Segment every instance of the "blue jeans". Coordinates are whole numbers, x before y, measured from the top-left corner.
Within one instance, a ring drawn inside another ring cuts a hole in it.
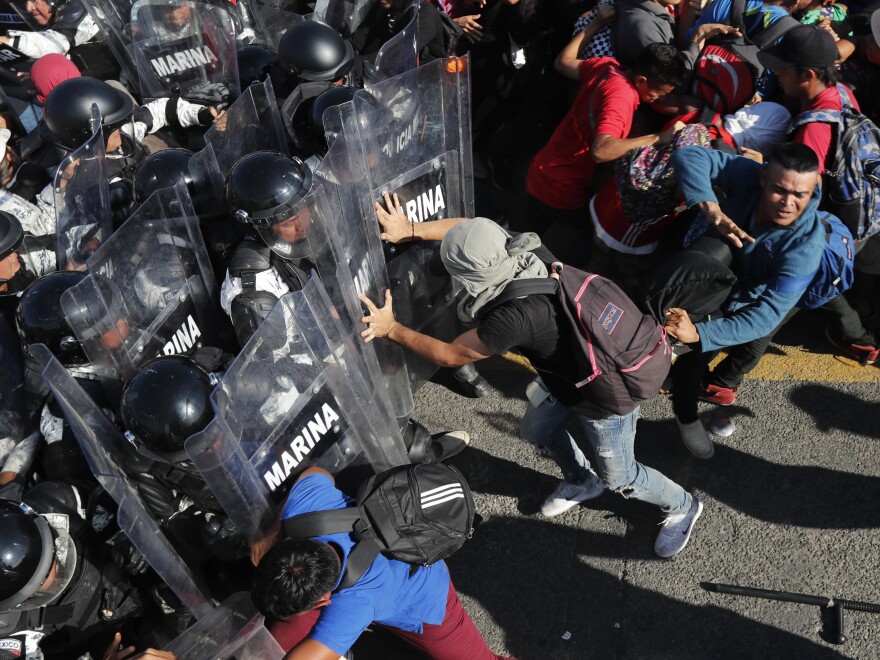
[[[581,483],[588,477],[591,465],[566,428],[575,417],[579,420],[595,453],[595,471],[607,488],[624,496],[655,504],[666,514],[675,515],[687,512],[691,504],[691,494],[661,473],[636,461],[634,457],[634,444],[639,408],[626,415],[612,415],[602,418],[594,418],[576,413],[549,395],[537,407],[531,402],[520,424],[520,438],[548,451],[562,471],[565,481],[572,483]]]

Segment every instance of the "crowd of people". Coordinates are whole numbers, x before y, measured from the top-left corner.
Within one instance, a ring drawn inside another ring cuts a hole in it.
[[[222,601],[245,590],[265,620],[277,657],[332,660],[349,656],[363,630],[380,625],[433,659],[496,658],[464,610],[444,561],[419,567],[379,554],[352,585],[344,580],[362,537],[333,531],[301,539],[285,532],[286,522],[303,514],[356,507],[357,461],[325,458],[350,454],[353,420],[372,420],[389,435],[370,456],[429,464],[466,450],[468,429],[431,435],[404,407],[411,388],[440,366],[464,396],[494,396],[475,364],[488,357],[518,351],[535,369],[518,435],[557,462],[562,479],[540,508],[550,518],[608,491],[657,505],[664,516],[654,552],[669,559],[684,550],[704,509],[699,497],[634,457],[640,403],[666,390],[684,447],[704,461],[715,453],[697,403],[731,406],[779,330],[801,309],[820,309],[830,349],[869,369],[878,359],[880,232],[880,6],[812,0],[420,0],[337,1],[318,20],[313,3],[252,0],[6,0],[0,12],[0,385],[0,658],[174,658],[183,636]],[[220,452],[222,432],[263,448],[249,433],[274,427],[304,394],[289,374],[341,356],[364,361],[343,380],[322,374],[300,436],[285,438],[259,495],[274,512],[249,530],[235,504],[252,482],[218,487],[196,455]],[[335,307],[328,316],[351,336],[323,353],[287,297],[317,281]],[[224,398],[215,394],[236,363],[271,356],[265,383],[235,374],[254,413],[219,420]],[[350,374],[392,381],[405,349],[402,403]],[[335,410],[320,389],[325,383],[358,410]],[[593,451],[585,452],[569,431],[576,419]],[[347,162],[341,145],[357,143],[363,161]],[[320,225],[329,207],[343,216]],[[442,132],[440,147],[418,151]],[[339,201],[365,192],[369,203]],[[362,307],[345,311],[350,291]],[[417,110],[433,96],[438,111]]]

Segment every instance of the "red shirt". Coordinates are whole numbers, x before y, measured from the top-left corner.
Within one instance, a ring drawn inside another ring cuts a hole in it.
[[[561,209],[574,209],[586,207],[596,164],[590,154],[590,146],[597,135],[606,134],[616,138],[626,138],[631,130],[633,115],[640,102],[636,88],[624,75],[616,59],[605,57],[586,60],[581,63],[579,70],[581,86],[571,109],[555,131],[547,145],[535,156],[528,171],[527,192],[550,207]]]
[[[795,132],[792,138],[793,142],[807,145],[817,154],[819,161],[819,173],[823,174],[828,164],[829,152],[833,136],[831,124],[821,122],[813,122],[800,127]],[[830,86],[818,95],[808,107],[803,109],[802,112],[821,110],[842,110],[841,96],[836,86]],[[850,91],[851,106],[860,111],[860,107],[854,94]]]

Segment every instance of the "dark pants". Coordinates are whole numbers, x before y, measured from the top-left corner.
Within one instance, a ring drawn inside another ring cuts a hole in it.
[[[422,633],[414,633],[387,626],[383,627],[434,660],[511,660],[495,654],[490,650],[461,604],[454,587],[450,579],[444,622],[438,625],[424,624]],[[268,627],[271,633],[286,652],[305,639],[320,616],[320,608],[283,621],[275,621]]]
[[[526,209],[523,230],[536,232],[541,238],[542,242],[560,262],[577,267],[586,265],[590,259],[593,247],[593,233],[592,222],[589,216],[589,210],[585,207],[574,209],[559,209],[549,206],[526,192]]]
[[[872,332],[864,327],[858,314],[850,305],[845,296],[841,295],[828,302],[821,308],[834,314],[838,332],[845,342],[864,346],[876,346],[876,339]]]

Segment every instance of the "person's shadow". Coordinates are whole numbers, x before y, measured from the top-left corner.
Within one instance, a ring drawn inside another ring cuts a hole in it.
[[[880,441],[880,400],[867,401],[844,392],[837,391],[827,385],[811,383],[795,387],[790,394],[792,403],[812,416],[818,429],[824,432],[836,429],[849,433],[868,437]]]

